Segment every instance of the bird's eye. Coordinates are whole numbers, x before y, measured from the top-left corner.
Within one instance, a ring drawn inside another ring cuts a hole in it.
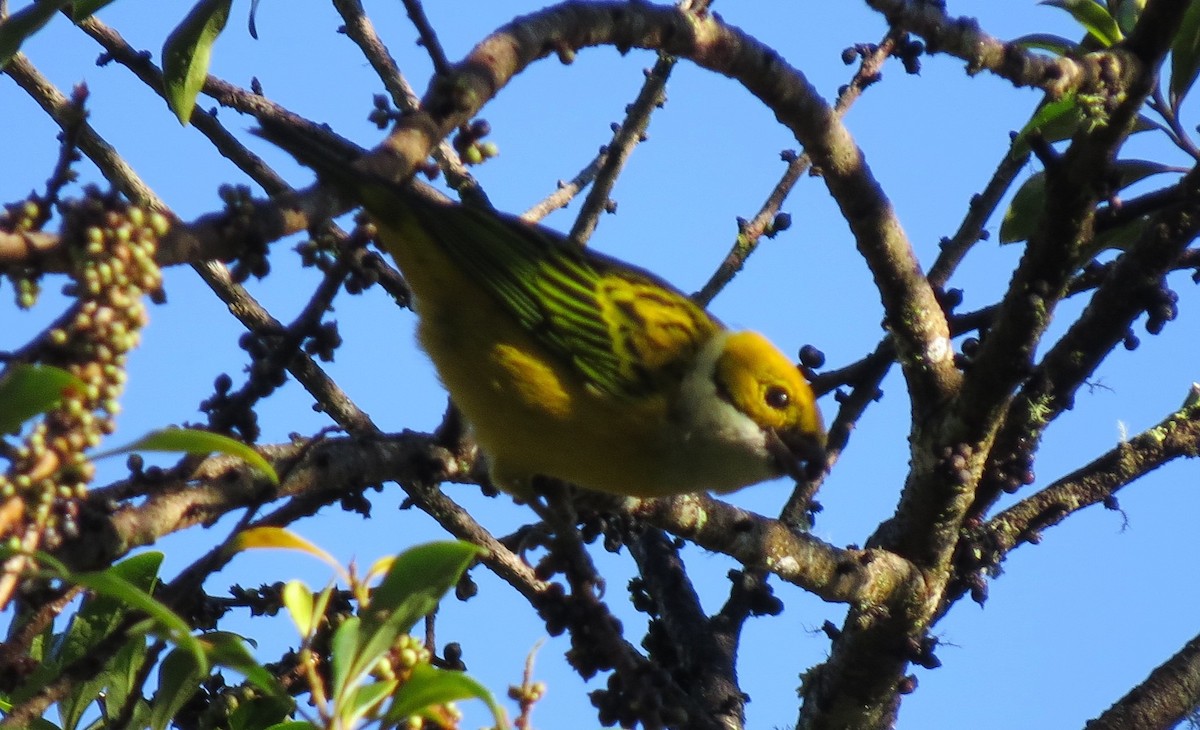
[[[764,402],[771,408],[777,410],[781,410],[787,407],[790,403],[790,395],[786,389],[777,385],[768,387],[764,395]]]

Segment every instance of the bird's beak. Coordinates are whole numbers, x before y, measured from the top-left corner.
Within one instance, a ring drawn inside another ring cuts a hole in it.
[[[768,449],[776,460],[781,472],[799,481],[805,481],[819,477],[826,465],[825,436],[823,432],[816,433],[791,429],[787,430],[769,430],[767,441]]]

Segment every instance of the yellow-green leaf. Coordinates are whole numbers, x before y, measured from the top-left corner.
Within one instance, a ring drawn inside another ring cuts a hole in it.
[[[233,544],[234,550],[259,549],[286,549],[295,550],[309,554],[340,570],[340,565],[332,555],[311,542],[284,528],[269,526],[246,529],[239,533]]]
[[[363,579],[365,583],[369,583],[377,577],[386,575],[394,562],[397,556],[393,555],[388,555],[380,558],[375,561],[364,575]]]
[[[297,580],[290,580],[284,586],[281,592],[281,600],[298,630],[300,636],[306,639],[311,636],[314,626],[314,595],[305,584]]]
[[[152,432],[130,444],[96,455],[96,459],[119,454],[137,451],[178,452],[202,455],[221,453],[239,458],[274,484],[278,484],[279,480],[277,473],[268,461],[250,446],[226,436],[202,430],[171,427]]]
[[[1041,4],[1062,9],[1069,13],[1085,30],[1105,47],[1110,47],[1123,39],[1123,35],[1116,21],[1105,6],[1101,5],[1093,0],[1042,0]]]
[[[383,680],[357,686],[341,701],[337,705],[339,724],[344,727],[355,727],[361,719],[371,712],[377,710],[385,699],[395,690],[399,683],[397,680]]]
[[[336,585],[332,581],[319,593],[315,594],[303,583],[297,580],[292,580],[287,582],[281,592],[281,599],[304,641],[308,641],[315,632],[326,611]]]
[[[18,51],[25,40],[46,25],[53,16],[63,7],[69,4],[70,0],[37,0],[31,4],[12,13],[0,23],[0,69],[1,71]]]
[[[200,0],[167,38],[162,52],[164,92],[169,106],[182,124],[186,125],[190,120],[196,99],[204,84],[210,63],[213,44],[223,29],[228,17],[232,0]]]
[[[72,388],[82,391],[85,386],[77,377],[62,369],[53,366],[16,363],[8,367],[0,376],[0,434],[9,433],[18,429],[22,423],[36,415],[54,408],[61,400],[66,390]]]

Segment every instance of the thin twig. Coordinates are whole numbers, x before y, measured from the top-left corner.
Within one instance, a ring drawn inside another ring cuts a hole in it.
[[[788,163],[786,170],[754,217],[739,226],[738,235],[729,253],[709,279],[692,297],[705,306],[733,279],[756,249],[761,238],[773,224],[783,203],[803,173],[811,168],[811,159],[807,153],[797,154],[792,152],[782,155]],[[841,118],[868,87],[878,79],[882,65],[895,49],[897,40],[895,31],[890,31],[875,49],[863,57],[850,83],[841,89],[834,106],[834,112]]]
[[[566,207],[571,200],[589,184],[595,180],[607,156],[607,152],[603,151],[569,181],[560,181],[556,191],[522,213],[520,217],[529,222],[539,222],[553,211]]]
[[[1002,556],[1024,542],[1037,542],[1044,529],[1061,522],[1071,514],[1089,506],[1101,503],[1146,474],[1180,457],[1195,458],[1200,455],[1200,385],[1193,384],[1182,407],[1154,426],[1118,445],[1092,461],[1000,513],[986,523],[987,542],[998,555]]]
[[[334,0],[334,5],[343,19],[347,36],[356,43],[382,82],[396,108],[404,112],[414,112],[421,106],[417,93],[401,72],[393,57],[374,29],[359,0]],[[449,142],[442,140],[431,153],[452,188],[478,185],[473,176]],[[432,45],[427,47],[431,54],[440,54],[444,60],[444,55],[434,36]],[[417,32],[422,33],[420,24]],[[420,17],[425,18],[422,11]]]
[[[430,57],[437,75],[442,75],[448,73],[450,69],[450,64],[435,31],[430,24],[420,0],[402,0],[408,15],[419,34],[421,45],[425,48]]]

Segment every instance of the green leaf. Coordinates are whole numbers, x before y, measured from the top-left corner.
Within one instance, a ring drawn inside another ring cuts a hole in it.
[[[86,19],[115,0],[74,0],[71,4],[71,16],[73,21],[78,22]]]
[[[417,593],[410,596],[392,611],[387,613],[373,612],[364,620],[359,631],[359,646],[353,663],[349,668],[348,680],[351,685],[368,672],[382,658],[386,656],[401,635],[406,634],[419,619],[435,610],[438,602],[437,598],[421,593]]]
[[[95,594],[87,598],[73,618],[69,628],[54,655],[55,660],[62,665],[68,664],[90,653],[94,646],[113,631],[128,614],[127,605],[117,597],[104,594]],[[136,589],[148,594],[153,591],[163,558],[162,552],[149,551],[130,557],[108,568],[107,572],[123,579]]]
[[[1136,25],[1144,8],[1146,0],[1107,0],[1108,5],[1120,30],[1125,34],[1130,33]]]
[[[1121,225],[1108,229],[1096,234],[1092,240],[1088,258],[1093,258],[1103,251],[1111,249],[1116,250],[1126,250],[1130,244],[1138,239],[1149,226],[1151,220],[1149,216],[1143,216]]]
[[[279,477],[269,462],[250,446],[229,437],[203,430],[169,427],[148,434],[130,444],[96,455],[92,459],[98,459],[135,451],[180,452],[201,455],[220,453],[242,459],[252,468],[269,479],[272,484],[279,484]]]
[[[1014,196],[1001,224],[999,238],[1001,245],[1027,240],[1040,224],[1045,209],[1046,187],[1045,172],[1038,172],[1025,181]],[[1167,165],[1149,160],[1130,159],[1114,161],[1115,188],[1112,192],[1117,192],[1152,175],[1173,172],[1186,173],[1186,169]]]
[[[247,701],[243,700],[229,717],[228,730],[258,730],[270,726],[278,727],[281,722],[286,719],[295,708],[295,704],[291,698],[272,697],[255,697]],[[299,727],[310,728],[309,724],[303,724]]]
[[[1037,133],[1048,142],[1054,142],[1071,137],[1083,122],[1084,114],[1079,108],[1073,92],[1060,98],[1046,102],[1037,109],[1032,117],[1019,132],[1013,143],[1011,155],[1018,156],[1026,154],[1030,151],[1028,139],[1031,134]]]
[[[1116,21],[1105,6],[1101,5],[1093,0],[1042,0],[1040,4],[1059,8],[1065,10],[1097,40],[1106,48],[1111,46],[1122,40],[1123,35]]]
[[[199,0],[181,23],[171,33],[164,44],[162,55],[164,90],[168,104],[182,124],[186,125],[190,120],[196,99],[206,79],[211,57],[212,45],[223,29],[228,17],[232,0]]]
[[[357,617],[349,617],[336,630],[331,642],[332,677],[331,692],[333,699],[342,698],[347,691],[347,687],[358,678],[351,676],[352,669],[357,663],[357,658],[359,651],[359,629],[362,621]]]
[[[212,664],[228,668],[240,673],[251,683],[270,695],[284,696],[285,692],[274,675],[257,662],[246,646],[246,639],[234,633],[221,631],[213,631],[202,635],[197,639],[204,648],[206,656]]]
[[[159,571],[164,558],[164,553],[157,551],[147,551],[130,557],[112,566],[108,571],[128,581],[141,590],[148,592],[152,591],[157,585]]]
[[[1157,174],[1172,173],[1184,174],[1188,172],[1187,168],[1168,165],[1151,160],[1133,159],[1123,159],[1113,162],[1113,170],[1116,175],[1116,191],[1120,191],[1129,186],[1146,178]]]
[[[347,664],[343,683],[339,686],[343,692],[389,651],[398,637],[410,631],[417,621],[434,610],[444,594],[458,581],[464,571],[483,552],[479,547],[460,541],[443,541],[414,547],[396,556],[382,582],[373,592],[369,606],[363,611],[361,626],[355,626],[357,648],[352,661]]]
[[[302,721],[289,721],[278,723],[265,729],[267,730],[318,730],[317,726],[310,722],[301,720]]]
[[[1021,48],[1047,51],[1059,56],[1063,56],[1079,47],[1078,43],[1061,36],[1045,33],[1034,33],[1021,36],[1011,41],[1011,43]]]
[[[361,679],[391,648],[399,636],[408,632],[419,619],[434,610],[443,595],[456,583],[463,572],[482,552],[480,548],[465,542],[445,541],[414,547],[395,557],[383,581],[373,592],[370,604],[359,618],[348,620],[335,633],[333,647],[334,679],[332,696],[337,700],[345,701]]]
[[[136,692],[135,702],[140,704],[142,710],[148,714],[149,707],[141,697],[142,689],[140,675],[143,663],[148,652],[147,643],[141,635],[128,640],[103,673],[97,676],[105,693],[105,714],[108,720],[115,720],[132,694]],[[91,692],[79,691],[75,692],[85,700],[99,697],[99,689]],[[129,726],[137,726],[132,721]]]
[[[413,667],[409,678],[394,695],[393,702],[385,717],[385,722],[398,723],[405,718],[422,714],[427,707],[465,699],[477,698],[485,702],[492,713],[498,728],[506,727],[505,713],[485,687],[463,672],[439,669],[427,664],[419,664]]]
[[[481,548],[463,541],[441,541],[414,547],[397,556],[380,585],[373,591],[370,607],[371,613],[394,611],[411,596],[421,594],[433,599],[435,605],[448,590],[456,584],[462,575],[475,559],[487,552]],[[402,630],[408,631],[411,625]]]
[[[56,640],[39,666],[24,684],[21,698],[57,677],[63,667],[90,654],[96,644],[112,633],[128,614],[127,606],[121,601],[109,595],[93,594],[86,598],[66,629]],[[124,646],[100,673],[77,686],[74,691],[58,703],[59,721],[66,730],[73,730],[101,691],[107,687],[110,707],[122,706],[134,681],[134,674],[146,649],[144,638],[139,635],[130,635]],[[130,557],[107,570],[125,579],[147,593],[153,589],[163,555],[157,552],[147,552]]]
[[[1200,3],[1190,1],[1185,11],[1171,49],[1171,71],[1169,87],[1170,102],[1173,109],[1177,109],[1185,96],[1194,84],[1200,69]]]
[[[68,389],[77,389],[82,391],[85,387],[81,380],[65,370],[53,366],[16,363],[7,368],[0,376],[0,434],[15,432],[27,419],[56,407]],[[0,25],[0,34],[4,30]]]
[[[207,673],[207,668],[197,662],[195,656],[187,652],[177,649],[171,651],[160,664],[158,675],[158,687],[151,704],[150,726],[155,730],[165,730],[174,716],[192,697],[197,691],[199,683]]]
[[[37,1],[11,14],[0,23],[0,69],[1,71],[18,51],[25,40],[46,25],[59,10],[69,4],[70,0],[37,0]]]
[[[47,572],[61,580],[88,588],[104,596],[116,599],[126,606],[140,611],[150,617],[156,628],[166,638],[193,655],[199,665],[207,672],[207,663],[202,648],[186,622],[162,603],[156,600],[147,592],[112,568],[102,571],[73,573],[54,557],[39,552],[36,560],[47,567]]]
[[[1003,218],[999,232],[999,243],[1006,244],[1027,240],[1037,228],[1040,223],[1044,210],[1046,181],[1044,172],[1038,172],[1025,181],[1014,196]]]
[[[140,635],[128,636],[118,653],[108,661],[103,670],[93,677],[74,686],[69,694],[58,702],[59,718],[64,730],[74,730],[86,712],[101,695],[105,697],[103,716],[112,721],[122,709],[138,681],[138,672],[147,653],[146,639]]]

